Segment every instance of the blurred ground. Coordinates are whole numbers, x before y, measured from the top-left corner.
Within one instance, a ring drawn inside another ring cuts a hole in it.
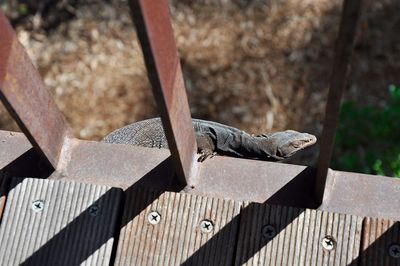
[[[339,19],[342,0],[328,0],[243,1],[235,0],[203,1],[176,0],[170,3],[176,37],[185,77],[193,117],[213,120],[241,128],[251,133],[290,129],[306,131],[320,136],[330,73],[333,60],[333,50]],[[28,16],[22,20],[15,20],[18,35],[44,79],[49,89],[78,137],[85,139],[99,140],[113,130],[127,124],[157,115],[141,54],[125,1],[80,1],[68,9],[70,16],[60,23],[51,23],[44,17],[40,24],[35,16]],[[362,103],[384,105],[387,98],[386,89],[389,84],[400,84],[400,4],[399,0],[374,1],[370,0],[365,3],[358,33],[346,97]],[[16,130],[16,126],[2,108],[0,114],[0,129]],[[310,165],[315,159],[316,149],[311,149],[294,162]],[[48,18],[58,17],[54,14]]]

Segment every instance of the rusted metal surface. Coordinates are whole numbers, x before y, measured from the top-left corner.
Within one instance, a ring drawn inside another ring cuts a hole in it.
[[[312,197],[312,187],[313,183],[314,169],[304,166],[293,165],[281,163],[267,162],[254,160],[238,159],[230,157],[217,156],[203,162],[200,167],[199,174],[199,179],[202,181],[192,190],[187,192],[210,196],[226,198],[241,201],[249,200],[255,202],[264,202],[284,204],[292,206],[303,207],[315,207]]]
[[[196,196],[187,194],[166,192],[161,194],[140,189],[128,192],[122,223],[124,226],[121,231],[116,258],[115,265],[232,265],[238,226],[238,217],[240,209],[240,204],[233,201]]]
[[[170,190],[180,187],[174,178],[174,170],[168,149],[153,149],[149,148],[110,144],[106,143],[73,139],[71,142],[71,151],[68,158],[69,162],[65,167],[57,170],[49,177],[50,179],[67,180],[85,183],[101,185],[105,185],[127,189],[136,184],[163,190],[167,189]],[[24,176],[31,177],[35,176],[46,177],[45,173],[37,172],[38,168],[38,159],[32,151],[32,146],[22,133],[3,131],[0,130],[0,173],[11,171],[11,176]],[[15,164],[22,165],[18,162],[22,157],[27,169],[25,173],[16,173],[13,166]]]
[[[333,212],[354,214],[360,216],[378,217],[387,218],[395,220],[400,220],[400,180],[395,178],[354,173],[329,170],[327,182],[327,186],[330,190],[326,190],[322,204],[319,209],[325,210]]]
[[[110,265],[113,242],[119,214],[119,206],[123,191],[103,186],[99,186],[76,183],[27,178],[22,181],[18,180],[9,194],[2,222],[0,228],[0,265]]]
[[[391,220],[375,218],[365,218],[363,224],[363,238],[361,248],[362,248],[360,256],[361,260],[360,265],[364,266],[371,265],[387,265],[400,266],[400,222],[396,222]]]
[[[3,131],[0,131],[0,181],[6,177],[28,177],[47,178],[54,170],[52,166],[48,163],[47,159],[42,156],[40,152],[32,147],[32,146],[23,134]]]
[[[239,200],[249,200],[260,202],[268,201],[276,203],[280,202],[296,206],[314,207],[311,196],[312,192],[313,169],[302,166],[239,159],[217,156],[200,164],[199,169],[199,182],[194,189],[185,189],[188,193],[208,196]],[[99,184],[117,186],[125,189],[139,185],[162,190],[179,191],[183,187],[174,181],[173,165],[168,150],[164,149],[157,149],[75,140],[71,150],[70,162],[61,174],[55,173],[49,178],[75,180],[79,182],[91,182]]]
[[[251,160],[240,160],[233,158],[217,156],[200,164],[199,169],[199,182],[194,189],[186,189],[189,193],[239,200],[248,200],[263,202],[268,199],[272,202],[279,202],[299,206],[312,206],[310,194],[312,194],[313,170],[302,166],[281,164]],[[61,176],[57,177],[55,172],[52,178],[72,178],[82,182],[89,182],[120,187],[126,189],[136,183],[157,189],[178,191],[182,187],[174,181],[173,164],[167,149],[157,149],[75,140],[71,150],[70,162]]]
[[[238,159],[228,157],[216,156],[200,164],[199,171],[199,178],[201,182],[193,189],[185,190],[187,193],[241,201],[246,200],[257,202],[264,202],[291,206],[312,208],[316,206],[312,200],[313,169],[302,166],[252,160]],[[182,190],[182,186],[173,177],[174,169],[168,150],[119,145],[79,140],[73,140],[68,166],[55,172],[48,178],[119,187],[125,189],[141,186],[161,190],[178,191]],[[400,220],[400,180],[386,177],[329,170],[326,192],[320,210],[364,216],[383,217]],[[9,132],[0,131],[0,162],[4,165],[13,165],[13,158],[23,158],[26,153],[32,148],[22,134],[16,132],[10,140],[8,136]],[[35,158],[28,157],[29,161],[36,162]],[[37,169],[36,165],[29,171]],[[40,171],[36,174],[46,175]]]
[[[348,265],[355,262],[359,254],[361,235],[362,218],[352,215],[332,213],[274,205],[249,203],[241,211],[240,227],[237,248],[235,265]]]
[[[263,202],[268,199],[272,202],[276,203],[280,201],[297,206],[310,206],[310,198],[312,182],[312,170],[303,166],[281,164],[216,156],[200,164],[199,171],[200,182],[194,189],[186,190],[190,193],[237,200],[250,200],[258,202]],[[50,179],[73,180],[80,182],[119,187],[125,189],[135,185],[140,185],[156,189],[178,191],[182,188],[174,179],[174,173],[172,161],[168,149],[155,149],[78,140],[71,141],[71,149],[68,166],[53,173]],[[31,148],[31,147],[21,133],[14,133],[11,138],[8,132],[0,131],[0,160],[6,165],[11,163],[14,158],[20,157]]]
[[[11,114],[34,147],[41,151],[54,168],[56,168],[66,139],[70,134],[69,128],[63,116],[56,106],[54,101],[45,86],[38,72],[34,67],[24,49],[20,43],[5,16],[0,10],[0,97],[3,103]]]
[[[30,149],[33,147],[26,139],[23,134],[14,132],[0,130],[0,169],[2,169],[15,160]]]
[[[317,172],[315,186],[315,197],[317,202],[321,204],[324,192],[327,174],[330,163],[339,116],[341,100],[344,88],[346,84],[347,77],[349,70],[349,65],[353,48],[353,43],[355,35],[358,19],[360,12],[362,0],[344,0],[339,31],[335,50],[334,63],[330,83],[327,105],[326,105],[324,125],[322,135],[320,139],[320,148]]]
[[[116,145],[87,141],[75,140],[71,152],[70,162],[59,177],[56,172],[49,178],[62,179],[73,179],[79,182],[95,183],[105,185],[109,185],[126,189],[134,185],[138,185],[152,187],[163,190],[175,190],[179,187],[174,176],[174,167],[168,149],[155,149],[140,147],[136,147],[121,145]]]
[[[166,0],[153,1],[141,0],[130,0],[132,15],[144,56],[148,74],[161,118],[168,143],[179,180],[184,184],[193,185],[195,175],[196,167],[195,155],[197,151],[196,142],[192,125],[191,118],[180,62],[177,51],[170,19],[168,5]]]

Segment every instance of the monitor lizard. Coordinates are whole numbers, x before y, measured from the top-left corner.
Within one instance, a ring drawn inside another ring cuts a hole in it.
[[[269,161],[279,161],[288,158],[297,152],[316,143],[316,136],[306,133],[301,133],[293,130],[289,130],[259,135],[251,135],[239,129],[212,121],[196,119],[192,119],[198,150],[200,154],[199,161],[201,162],[216,155],[224,155],[241,158],[262,160]],[[154,148],[169,148],[160,118],[153,118],[134,123],[121,128],[107,135],[103,140],[103,142],[125,144]]]

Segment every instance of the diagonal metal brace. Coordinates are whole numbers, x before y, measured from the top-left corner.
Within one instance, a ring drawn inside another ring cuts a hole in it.
[[[33,146],[40,151],[49,162],[56,169],[58,165],[62,151],[68,138],[73,137],[64,117],[57,107],[53,99],[44,84],[38,72],[33,65],[23,47],[19,42],[16,35],[3,12],[0,11],[0,98],[3,103]]]

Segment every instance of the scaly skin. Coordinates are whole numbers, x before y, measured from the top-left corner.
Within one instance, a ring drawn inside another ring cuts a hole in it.
[[[202,161],[207,158],[216,154],[242,158],[272,161],[279,161],[288,158],[297,152],[316,143],[316,137],[310,134],[289,130],[267,134],[253,136],[239,129],[211,121],[193,119],[193,124],[199,153],[201,154],[199,161]],[[165,136],[160,118],[154,118],[152,119],[144,120],[121,128],[111,133],[103,139],[104,142],[126,144],[155,148],[168,148],[168,144]]]

